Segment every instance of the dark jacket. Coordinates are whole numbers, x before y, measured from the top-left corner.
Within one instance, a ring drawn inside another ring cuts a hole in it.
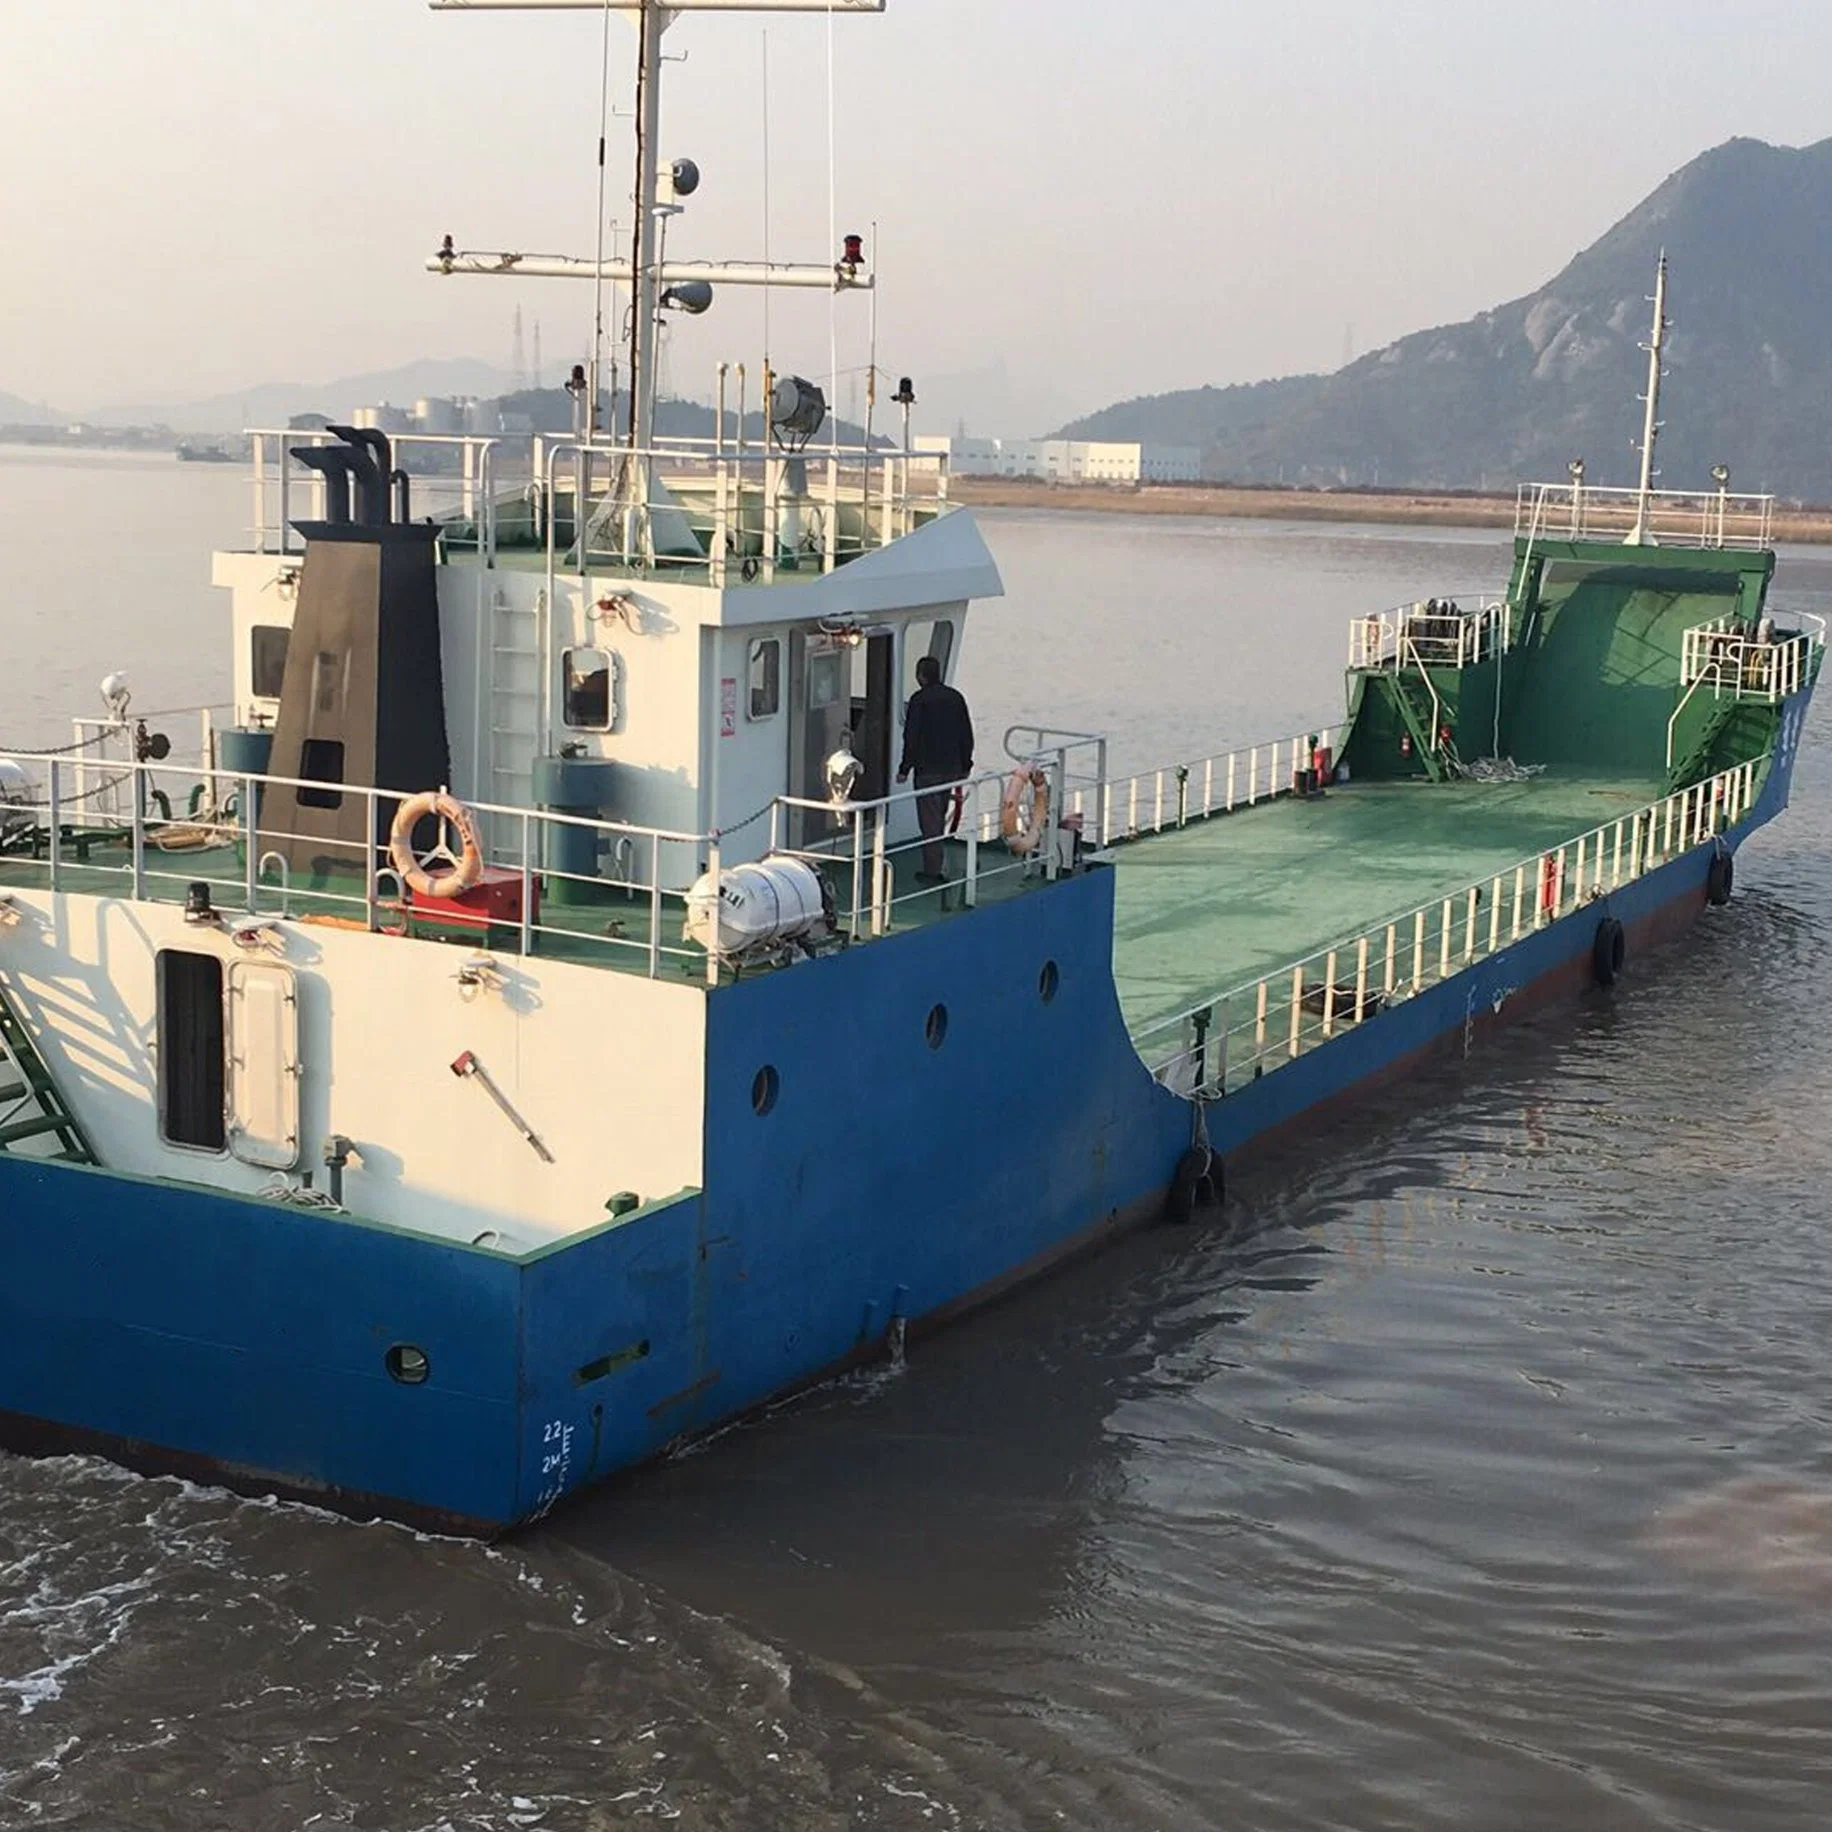
[[[950,782],[969,776],[973,766],[974,736],[967,704],[958,690],[940,682],[917,689],[907,704],[900,772],[913,772],[919,781]]]

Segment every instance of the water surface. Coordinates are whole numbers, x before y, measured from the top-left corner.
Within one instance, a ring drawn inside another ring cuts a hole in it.
[[[1296,1154],[1237,1179],[1225,1215],[1185,1232],[1150,1231],[919,1346],[907,1365],[835,1384],[599,1493],[496,1551],[140,1479],[88,1460],[0,1461],[0,1825],[369,1829],[1003,1827],[1284,1829],[1803,1828],[1821,1825],[1832,1766],[1832,1403],[1825,1377],[1832,1044],[1818,995],[1832,917],[1832,757],[1813,726],[1799,767],[1797,808],[1743,855],[1737,899],[1682,950],[1635,962],[1619,990],[1510,1032],[1468,1064],[1423,1074]],[[963,677],[987,740],[1020,715],[1112,729],[1126,766],[1299,729],[1339,706],[1347,616],[1416,595],[1496,584],[1507,553],[1489,534],[1028,514],[986,515],[1011,595],[970,628]],[[234,471],[0,452],[0,549],[8,558],[0,744],[61,737],[107,667],[127,666],[148,708],[226,697],[225,603],[208,589],[207,550],[247,519]],[[1832,608],[1832,563],[1787,553],[1781,601]]]

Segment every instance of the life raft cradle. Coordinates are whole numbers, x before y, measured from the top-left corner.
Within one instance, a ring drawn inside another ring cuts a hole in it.
[[[0,1152],[7,1152],[26,1141],[54,1135],[58,1144],[57,1152],[32,1154],[80,1164],[98,1164],[98,1158],[81,1125],[65,1102],[0,980]]]

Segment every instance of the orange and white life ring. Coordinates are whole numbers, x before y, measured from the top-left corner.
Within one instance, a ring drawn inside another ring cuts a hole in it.
[[[426,792],[412,796],[399,805],[390,828],[389,851],[391,862],[408,888],[424,897],[452,898],[477,885],[483,874],[483,854],[475,819],[465,804],[447,792]],[[412,837],[415,826],[428,817],[437,817],[457,838],[460,850],[455,860],[444,843],[424,861],[413,850]],[[451,868],[434,873],[428,866],[442,859]]]
[[[1048,828],[1050,816],[1050,785],[1047,771],[1039,765],[1021,764],[1011,775],[1004,790],[1001,807],[1001,834],[1009,850],[1021,856],[1028,856],[1039,847]]]

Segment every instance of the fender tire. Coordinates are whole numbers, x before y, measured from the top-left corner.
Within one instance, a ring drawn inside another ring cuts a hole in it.
[[[1623,969],[1626,951],[1625,934],[1621,923],[1612,917],[1605,917],[1599,924],[1593,945],[1593,976],[1598,986],[1609,987],[1615,983]]]
[[[1179,1159],[1165,1201],[1165,1219],[1177,1225],[1187,1224],[1193,1217],[1202,1183],[1211,1174],[1212,1154],[1198,1147],[1190,1147]]]
[[[1706,887],[1708,904],[1714,907],[1722,907],[1730,901],[1734,887],[1734,855],[1725,850],[1714,854],[1709,866]]]

